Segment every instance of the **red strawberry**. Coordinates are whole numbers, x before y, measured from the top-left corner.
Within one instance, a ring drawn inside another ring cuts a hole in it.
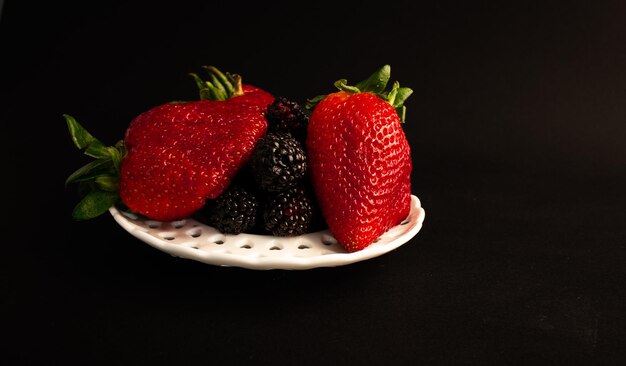
[[[346,80],[339,80],[334,84],[340,91],[324,96],[319,96],[309,101],[309,108],[314,107],[309,124],[306,144],[312,181],[319,204],[331,232],[342,246],[349,252],[359,251],[373,243],[380,235],[406,218],[409,214],[411,197],[410,175],[412,167],[409,145],[401,126],[405,111],[403,103],[413,91],[408,88],[400,88],[396,81],[390,91],[385,91],[390,75],[390,67],[386,65],[368,79],[354,86],[346,86]]]
[[[114,177],[119,174],[119,199],[132,210],[155,220],[168,221],[189,217],[204,206],[206,200],[215,198],[224,191],[240,168],[247,162],[258,140],[265,135],[268,126],[263,113],[275,97],[257,87],[241,84],[241,79],[238,75],[223,74],[213,67],[207,67],[211,81],[202,81],[197,75],[192,74],[200,89],[200,101],[171,103],[158,106],[143,113],[134,119],[127,129],[124,141],[125,151],[118,150],[117,169],[109,169],[106,173]],[[66,116],[71,132],[74,125],[74,131],[83,129],[71,117]],[[89,144],[76,143],[79,148],[86,148],[89,152]],[[105,152],[102,157],[94,157],[111,160]]]

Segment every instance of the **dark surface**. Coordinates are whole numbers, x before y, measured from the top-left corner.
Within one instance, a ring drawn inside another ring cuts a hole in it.
[[[626,216],[624,190],[626,186],[626,7],[619,1],[501,5],[482,2],[387,2],[373,6],[317,2],[300,11],[287,2],[253,5],[176,2],[176,6],[47,2],[7,0],[0,20],[2,117],[5,197],[1,264],[2,364],[390,364],[624,364],[626,329]],[[89,222],[72,222],[70,212],[77,199],[76,191],[63,187],[63,180],[77,167],[89,161],[72,146],[61,113],[72,114],[98,138],[110,144],[121,138],[129,121],[144,110],[171,100],[196,98],[195,86],[187,74],[208,63],[243,75],[246,81],[276,94],[300,100],[332,90],[332,82],[343,77],[356,82],[385,63],[392,64],[392,77],[413,88],[405,129],[413,151],[413,189],[428,213],[422,231],[406,245],[379,258],[343,267],[296,271],[259,271],[217,267],[171,257],[131,237],[107,215]]]

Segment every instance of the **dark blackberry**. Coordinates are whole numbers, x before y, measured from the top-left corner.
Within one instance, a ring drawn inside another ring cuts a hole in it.
[[[268,106],[266,116],[268,123],[270,132],[291,132],[295,137],[301,141],[304,141],[309,120],[309,112],[305,109],[301,107],[298,103],[283,97],[278,97]]]
[[[200,216],[205,218],[203,221],[214,227],[222,233],[235,234],[252,231],[257,223],[257,218],[259,211],[259,205],[257,197],[248,189],[240,185],[235,184],[231,186],[213,201],[209,202],[205,208],[200,212]]]
[[[262,190],[273,192],[280,192],[295,186],[305,175],[307,168],[307,162],[305,150],[300,142],[299,142],[288,133],[281,132],[279,133],[269,133],[259,140],[251,158],[251,165],[253,174],[255,181]]]
[[[266,205],[263,214],[264,228],[275,236],[297,236],[309,232],[313,219],[313,212],[312,201],[309,193],[300,187],[295,187],[283,192],[279,193],[270,199]]]

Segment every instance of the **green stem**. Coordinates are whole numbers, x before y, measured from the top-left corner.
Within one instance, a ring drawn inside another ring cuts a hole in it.
[[[66,185],[74,183],[78,184],[82,198],[73,211],[72,216],[79,221],[96,217],[104,213],[113,205],[119,202],[119,179],[121,162],[126,155],[126,149],[122,140],[118,141],[114,146],[108,147],[90,134],[70,115],[64,115],[73,143],[87,155],[95,159],[77,170],[67,178]]]
[[[378,70],[366,79],[358,83],[354,86],[348,85],[347,79],[339,79],[334,84],[337,89],[344,92],[353,93],[359,93],[366,92],[374,94],[385,100],[395,108],[402,122],[405,122],[406,108],[403,104],[409,96],[413,93],[412,89],[405,87],[400,87],[399,81],[394,82],[390,90],[386,90],[391,74],[391,69],[389,65],[385,65]],[[327,96],[325,95],[320,95],[307,100],[306,109],[312,109]]]
[[[241,76],[236,74],[224,73],[214,66],[206,65],[202,66],[208,73],[208,80],[203,80],[195,73],[188,74],[193,77],[196,84],[199,90],[199,94],[200,100],[224,101],[233,97],[243,95],[242,81]]]

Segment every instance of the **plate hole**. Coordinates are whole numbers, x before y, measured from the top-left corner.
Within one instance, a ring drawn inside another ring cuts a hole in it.
[[[156,228],[160,228],[162,223],[157,221],[154,221],[151,220],[146,222],[149,228],[155,229]]]
[[[251,249],[253,246],[250,244],[245,244],[241,246],[240,247],[240,248],[245,249]]]
[[[187,232],[187,233],[190,237],[195,238],[200,237],[202,235],[202,231],[199,229],[194,229],[192,230]]]
[[[410,222],[409,219],[404,219],[406,220],[402,221],[400,225],[406,225]]]
[[[224,241],[223,240],[217,240],[212,243],[220,245],[224,244]]]
[[[310,249],[310,246],[305,244],[302,244],[298,246],[298,249]]]
[[[271,250],[281,250],[282,248],[280,246],[276,245],[273,246],[268,249]]]
[[[169,231],[171,232],[162,232],[158,234],[162,239],[170,241],[175,239],[176,238],[176,234],[177,233]]]
[[[200,249],[196,246],[191,246],[192,249]]]
[[[186,221],[184,220],[178,220],[180,221],[175,221],[171,223],[174,228],[179,229],[183,227],[186,223]]]
[[[335,244],[337,244],[337,240],[333,237],[325,234],[324,236],[323,234],[321,240],[323,244],[329,246]]]

